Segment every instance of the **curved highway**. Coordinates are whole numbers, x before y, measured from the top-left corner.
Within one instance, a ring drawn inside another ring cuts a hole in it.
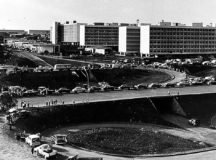
[[[162,88],[154,89],[134,90],[125,90],[119,91],[101,92],[89,93],[71,94],[67,94],[56,96],[35,97],[31,97],[19,98],[18,101],[18,105],[20,105],[21,101],[26,101],[24,102],[30,103],[30,106],[38,107],[39,106],[46,106],[46,102],[53,100],[57,100],[57,104],[62,104],[62,103],[66,104],[81,103],[91,102],[104,101],[109,101],[118,100],[131,99],[140,98],[164,96],[180,95],[199,94],[212,93],[216,93],[216,85],[206,86],[193,86],[181,88]]]

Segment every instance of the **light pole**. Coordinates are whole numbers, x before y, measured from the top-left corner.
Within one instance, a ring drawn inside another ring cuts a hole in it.
[[[88,73],[86,69],[86,67],[83,67],[86,74],[87,80],[87,89],[89,89],[89,77]]]

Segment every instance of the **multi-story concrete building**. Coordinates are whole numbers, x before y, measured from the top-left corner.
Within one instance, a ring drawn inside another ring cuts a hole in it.
[[[119,23],[96,23],[93,25],[84,24],[73,22],[75,23],[70,24],[67,22],[66,24],[62,24],[55,22],[52,27],[51,38],[52,43],[57,44],[63,42],[67,42],[87,47],[99,47],[97,46],[110,47],[116,49],[124,55],[128,53],[140,53],[142,57],[142,55],[151,55],[174,54],[216,54],[216,27],[209,26],[203,27],[203,23],[193,23],[192,26],[187,26],[183,24],[177,23],[166,22],[162,21],[159,25],[143,24],[138,25],[133,23],[133,25],[125,23],[117,24]]]
[[[140,27],[134,26],[121,26],[123,27],[119,27],[119,52],[121,55],[125,55],[127,53],[139,53],[140,51]]]
[[[197,24],[197,23],[190,26],[166,26],[162,25],[156,26],[157,25],[145,26],[141,26],[140,39],[141,37],[140,49],[141,47],[140,53],[143,54],[216,54],[216,28],[214,27],[203,27],[202,24]]]
[[[79,45],[80,39],[80,25],[85,25],[82,23],[76,23],[76,21],[73,21],[73,23],[69,23],[68,21],[64,24],[62,24],[58,22],[56,22],[52,25],[51,30],[51,41],[53,44],[68,43]]]
[[[203,27],[203,23],[193,23],[192,26],[186,26],[182,24],[178,23],[174,23],[172,26],[170,22],[161,22],[160,25],[143,25],[131,28],[132,27],[119,27],[119,52],[125,54],[133,52],[137,52],[138,48],[140,48],[139,52],[143,55],[153,55],[174,54],[216,54],[216,28],[211,26]],[[140,35],[137,34],[140,32]]]
[[[58,44],[59,43],[61,39],[61,35],[60,24],[59,22],[54,22],[51,27],[50,32],[50,40],[52,43],[53,44]]]
[[[115,24],[108,24],[100,23],[96,23],[93,25],[81,25],[80,28],[80,45],[83,46],[93,47],[96,46],[115,47],[118,47],[118,34],[119,26]]]

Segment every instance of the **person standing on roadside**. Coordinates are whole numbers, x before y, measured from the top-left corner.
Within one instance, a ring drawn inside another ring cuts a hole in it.
[[[31,151],[32,155],[34,152],[34,146],[32,146]]]

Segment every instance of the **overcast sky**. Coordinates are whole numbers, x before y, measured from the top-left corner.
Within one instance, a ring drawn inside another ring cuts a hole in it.
[[[211,23],[216,24],[216,0],[0,0],[0,29],[49,29],[53,21],[58,21],[63,22],[76,20],[79,22],[85,22],[89,23],[98,22],[122,22],[135,23],[138,18],[142,23],[147,23],[158,24],[162,20],[174,22],[180,22],[189,25],[193,22],[204,22],[204,24],[209,24]]]

